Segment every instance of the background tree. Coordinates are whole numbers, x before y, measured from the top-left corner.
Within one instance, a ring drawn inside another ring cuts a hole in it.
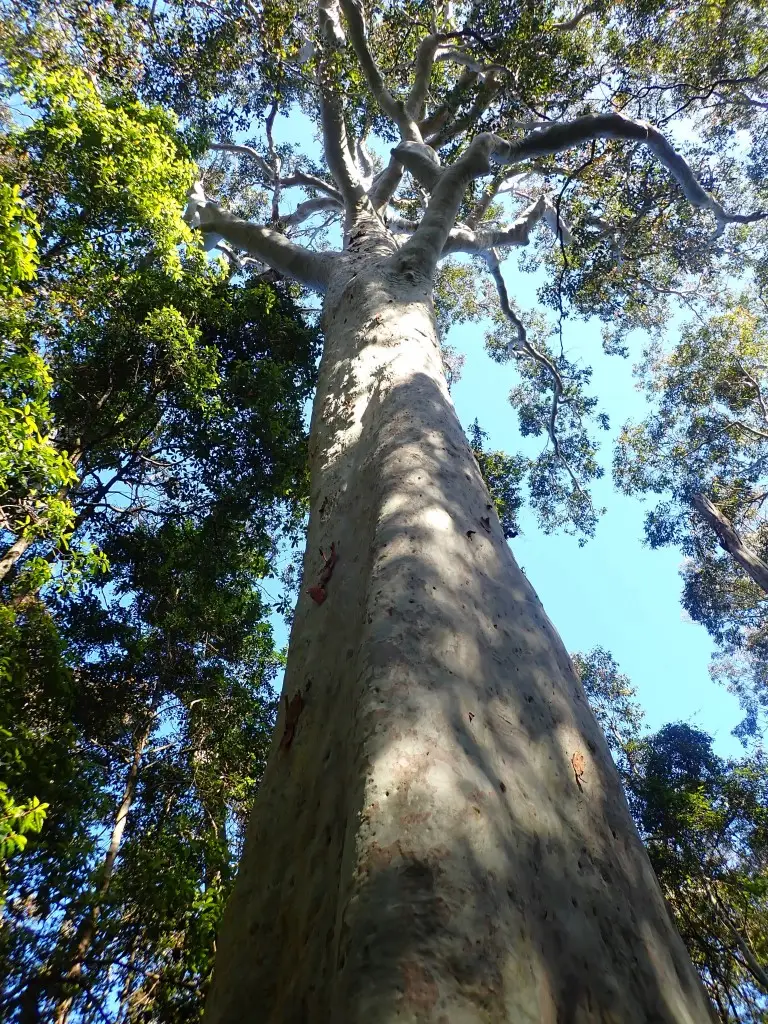
[[[684,723],[668,724],[654,734],[648,732],[631,684],[610,654],[600,648],[573,656],[591,706],[606,733],[635,820],[671,912],[723,1024],[740,1024],[764,1020],[768,993],[766,936],[768,927],[768,907],[766,903],[766,764],[762,753],[741,759],[722,759],[712,751],[712,737]]]
[[[37,56],[20,48],[17,19],[3,26],[5,87],[10,105],[26,104],[0,137],[4,204],[2,440],[3,578],[0,612],[0,744],[4,910],[0,947],[2,1016],[10,1020],[99,1019],[115,1004],[125,1020],[198,1018],[210,971],[215,929],[239,852],[245,813],[261,769],[274,711],[273,678],[281,662],[266,619],[272,601],[263,581],[276,573],[305,515],[306,453],[303,406],[314,380],[316,333],[302,322],[293,294],[250,274],[233,281],[224,261],[207,261],[180,217],[193,166],[173,116],[146,105],[58,45]]]
[[[746,293],[739,299],[731,298],[724,312],[684,327],[680,341],[670,353],[659,344],[648,350],[639,372],[654,410],[642,424],[626,424],[616,453],[615,474],[620,487],[627,493],[648,492],[663,495],[663,499],[646,517],[646,536],[651,546],[675,543],[685,551],[683,605],[693,619],[704,624],[721,649],[712,668],[737,691],[747,714],[739,732],[746,737],[762,731],[761,715],[766,701],[766,665],[768,661],[768,531],[766,524],[768,418],[765,399],[768,342],[761,298]]]

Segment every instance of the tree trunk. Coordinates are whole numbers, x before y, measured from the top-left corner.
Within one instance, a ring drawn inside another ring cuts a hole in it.
[[[694,507],[717,535],[722,546],[760,588],[768,595],[768,565],[745,544],[740,535],[734,528],[731,522],[709,498],[702,494],[693,497],[692,503]]]
[[[78,933],[74,957],[64,977],[64,989],[75,989],[82,979],[84,959],[95,938],[102,903],[109,889],[130,809],[134,801],[141,760],[151,728],[151,717],[136,738],[132,758],[125,781],[122,798],[115,818],[108,848],[101,868],[99,882],[92,905]],[[72,993],[62,997],[56,1007],[54,1016],[55,1024],[67,1024],[76,995]]]
[[[2,582],[29,547],[32,542],[21,534],[6,550],[0,557],[0,582]]]
[[[633,823],[609,752],[566,651],[509,548],[447,392],[427,281],[395,256],[331,284],[324,311],[325,345],[311,431],[311,512],[302,591],[294,617],[283,704],[236,884],[223,925],[205,1024],[405,1024],[409,1022],[543,1024],[699,1024],[711,1018],[706,996],[672,923]],[[340,557],[327,583],[309,596],[332,542]]]

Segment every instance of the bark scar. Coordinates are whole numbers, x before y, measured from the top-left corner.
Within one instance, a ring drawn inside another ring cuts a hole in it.
[[[576,751],[571,758],[571,762],[576,782],[580,791],[583,791],[582,780],[584,776],[585,764],[585,759],[583,753]]]
[[[297,691],[289,702],[285,696],[284,698],[286,710],[284,729],[279,745],[281,749],[285,750],[289,749],[294,738],[297,725],[300,715],[305,703],[301,691]]]
[[[325,555],[324,551],[320,548],[320,554],[324,564],[320,572],[318,579],[318,583],[308,589],[308,594],[316,604],[320,605],[327,599],[327,585],[332,575],[334,567],[338,559],[335,542],[332,541],[329,556]]]

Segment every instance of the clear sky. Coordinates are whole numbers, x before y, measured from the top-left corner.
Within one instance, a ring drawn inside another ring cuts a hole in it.
[[[680,604],[680,551],[672,548],[652,551],[642,543],[644,513],[648,506],[636,498],[625,498],[613,489],[610,472],[613,444],[619,429],[626,420],[644,417],[645,398],[636,390],[631,366],[640,356],[644,337],[637,332],[629,359],[603,355],[599,322],[565,321],[563,338],[567,356],[595,367],[590,393],[599,395],[601,409],[609,414],[612,430],[601,433],[605,477],[592,488],[594,505],[608,508],[598,525],[595,538],[580,549],[575,538],[562,535],[543,536],[530,514],[522,517],[523,534],[509,543],[570,652],[585,652],[598,645],[608,649],[636,687],[651,730],[671,721],[687,721],[713,735],[718,754],[738,756],[742,748],[730,731],[743,718],[736,699],[709,678],[708,665],[713,646],[704,628],[686,619]],[[462,376],[451,392],[461,421],[466,429],[477,416],[491,447],[513,452],[522,447],[516,415],[507,398],[517,380],[514,365],[494,363],[483,349],[484,324],[468,324],[453,329],[446,340],[466,355]],[[275,134],[278,142],[300,142],[303,153],[320,160],[315,125],[304,115],[294,110],[288,118],[278,118]],[[535,308],[537,279],[517,271],[515,253],[503,265],[509,292],[523,310]],[[287,639],[283,625],[275,622],[280,643]],[[300,190],[294,190],[296,203],[304,197]]]

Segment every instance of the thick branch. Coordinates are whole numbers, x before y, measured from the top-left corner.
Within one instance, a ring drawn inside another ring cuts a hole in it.
[[[393,156],[386,168],[376,176],[368,194],[370,202],[376,211],[380,212],[385,208],[399,186],[403,172],[403,165]]]
[[[572,17],[566,21],[559,23],[552,24],[552,30],[563,32],[572,31],[580,24],[583,19],[599,10],[599,4],[590,4],[578,12]]]
[[[249,146],[245,145],[225,143],[212,143],[209,148],[215,151],[231,152],[240,155],[249,156],[255,160],[259,168],[270,182],[274,182],[275,178],[275,174],[267,162],[256,150]]]
[[[334,257],[331,253],[314,253],[289,241],[277,231],[249,223],[220,208],[217,204],[206,199],[199,183],[192,190],[185,217],[192,226],[219,234],[233,245],[249,253],[278,272],[318,291],[324,291],[329,280]]]
[[[692,500],[692,504],[702,517],[715,532],[722,546],[761,589],[768,595],[768,565],[745,544],[740,535],[734,528],[731,522],[709,498],[702,494],[696,494]]]
[[[365,194],[350,148],[341,103],[329,70],[325,65],[321,64],[318,73],[318,82],[320,98],[320,109],[325,156],[330,170],[342,197],[348,214],[357,206]]]
[[[426,144],[407,141],[400,143],[391,153],[398,160],[427,191],[432,192],[440,178],[442,171],[439,159],[434,149]]]
[[[768,214],[761,212],[745,215],[727,213],[716,199],[701,186],[687,162],[659,131],[646,122],[636,121],[614,112],[605,114],[589,115],[536,131],[520,140],[509,142],[499,139],[491,155],[493,162],[504,164],[516,164],[522,161],[555,154],[599,138],[632,140],[646,145],[677,181],[687,199],[698,208],[708,210],[716,217],[718,237],[728,223],[748,223],[765,218]]]
[[[386,115],[397,125],[403,140],[421,142],[422,138],[418,126],[406,109],[406,104],[394,98],[386,86],[368,45],[364,14],[360,0],[341,0],[341,6],[347,22],[350,39],[371,92],[382,112]]]
[[[324,196],[311,199],[299,204],[294,212],[284,217],[281,217],[280,222],[285,226],[291,226],[300,224],[316,213],[329,210],[333,210],[338,212],[342,212],[342,204],[328,196]]]
[[[465,69],[446,99],[427,117],[420,123],[419,127],[422,134],[425,138],[441,130],[450,119],[454,117],[467,91],[477,81],[478,73],[469,69]]]
[[[540,197],[510,225],[504,228],[482,228],[473,230],[470,225],[457,225],[451,230],[443,248],[442,255],[459,252],[474,254],[481,254],[490,249],[528,245],[533,228],[543,219],[549,205],[545,196]]]

